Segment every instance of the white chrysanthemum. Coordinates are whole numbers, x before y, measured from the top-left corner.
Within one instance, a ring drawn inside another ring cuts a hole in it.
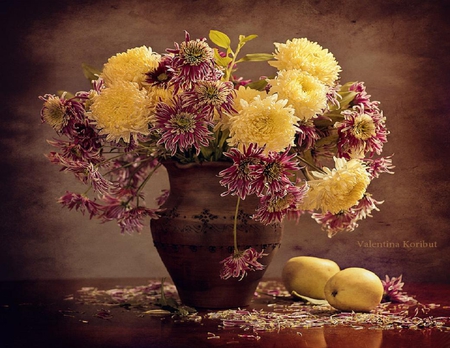
[[[283,151],[289,146],[294,145],[294,139],[297,129],[296,124],[298,120],[294,115],[294,109],[286,105],[288,100],[278,100],[277,95],[268,96],[264,98],[258,95],[249,102],[243,99],[240,100],[241,110],[238,115],[233,115],[229,121],[230,137],[228,141],[230,145],[240,147],[244,146],[248,147],[251,143],[255,143],[259,146],[266,146],[265,151]]]
[[[151,48],[144,46],[129,49],[125,52],[117,54],[109,58],[107,63],[104,65],[103,70],[100,76],[104,79],[106,86],[109,86],[118,81],[136,82],[141,86],[146,77],[145,74],[157,68],[161,58],[159,54],[152,52]]]
[[[304,121],[306,121],[312,118],[326,108],[328,87],[318,79],[306,72],[298,69],[291,70],[279,71],[276,78],[268,80],[271,85],[270,93],[277,93],[280,99],[288,99],[289,103],[293,106],[297,117]]]
[[[283,44],[281,43],[275,43],[276,49],[274,55],[275,61],[270,61],[269,64],[275,67],[279,70],[283,70],[300,69],[309,73],[317,78],[324,83],[331,86],[335,83],[339,76],[341,69],[332,53],[315,42],[312,42],[305,38],[295,38]]]
[[[100,130],[100,134],[107,134],[107,141],[118,141],[122,139],[128,144],[132,135],[139,134],[149,134],[148,125],[151,118],[150,110],[151,112],[152,100],[148,97],[146,89],[139,89],[138,83],[128,82],[118,82],[110,87],[103,89],[100,94],[93,97],[93,102],[90,109],[89,117],[94,120],[97,126]]]
[[[370,181],[370,177],[364,165],[360,160],[354,159],[347,161],[342,158],[334,158],[335,162],[335,167],[332,171],[328,168],[324,167],[324,173],[312,172],[315,179],[308,182],[310,188],[306,196],[302,205],[302,209],[307,210],[314,210],[319,209],[325,212],[330,212],[334,214],[344,211],[355,205],[363,196]]]

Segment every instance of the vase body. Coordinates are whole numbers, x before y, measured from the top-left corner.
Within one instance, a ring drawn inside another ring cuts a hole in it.
[[[183,304],[198,308],[209,308],[213,309],[245,307],[249,304],[260,280],[280,245],[282,229],[279,224],[266,226],[250,218],[258,204],[258,197],[250,196],[240,202],[237,226],[237,242],[241,252],[251,246],[258,252],[264,251],[265,256],[257,260],[266,267],[261,271],[249,271],[244,279],[232,278],[226,280],[220,279],[221,261],[232,254],[234,245],[233,230],[234,218],[237,200],[236,196],[220,196],[226,189],[219,184],[218,172],[229,167],[230,163],[213,162],[188,166],[180,166],[174,162],[164,163],[168,173],[170,186],[170,195],[162,207],[164,210],[160,219],[151,219],[151,230],[154,244],[176,287]]]

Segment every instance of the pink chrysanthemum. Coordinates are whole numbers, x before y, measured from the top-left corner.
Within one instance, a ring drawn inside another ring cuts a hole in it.
[[[232,277],[241,280],[245,277],[248,271],[257,271],[262,270],[266,267],[256,260],[265,257],[264,250],[258,253],[254,248],[249,248],[244,251],[236,251],[231,255],[225,259],[220,262],[223,266],[220,273],[220,277],[225,280]]]
[[[303,200],[307,190],[307,185],[299,186],[288,184],[281,190],[267,195],[260,198],[260,205],[255,213],[252,217],[255,221],[259,221],[266,225],[278,222],[282,222],[283,218],[291,211],[296,211],[298,206]]]
[[[191,106],[185,107],[179,97],[174,100],[173,106],[167,104],[162,102],[158,103],[156,110],[156,121],[153,129],[161,136],[156,145],[164,145],[165,149],[173,156],[179,151],[183,152],[195,147],[196,156],[200,153],[201,146],[208,146],[210,138],[212,140],[212,134],[208,127],[212,127],[211,123],[207,118],[207,110],[197,110]]]
[[[340,232],[351,232],[355,230],[358,226],[357,222],[357,213],[351,210],[347,211],[342,211],[335,214],[330,212],[320,213],[313,213],[311,216],[316,222],[322,226],[322,230],[327,231],[329,239]]]
[[[223,154],[233,160],[233,164],[228,168],[219,172],[219,177],[221,177],[220,184],[223,186],[227,187],[227,191],[221,194],[224,196],[229,194],[236,195],[242,199],[249,195],[253,194],[255,191],[252,184],[255,174],[252,169],[252,166],[261,162],[262,160],[262,156],[263,148],[258,148],[255,144],[251,144],[247,147],[244,146],[242,153],[238,148],[232,148],[227,153]]]
[[[351,109],[341,111],[345,119],[341,122],[337,122],[335,126],[338,130],[338,134],[339,138],[337,144],[339,156],[348,159],[357,156],[361,156],[366,153],[372,155],[375,153],[379,154],[382,152],[383,144],[387,142],[387,138],[388,132],[385,126],[385,118],[379,110],[368,110],[364,108],[363,104],[356,105]]]
[[[87,211],[91,218],[99,213],[100,205],[95,202],[95,200],[90,200],[87,196],[80,194],[69,192],[67,190],[66,194],[59,198],[58,203],[59,203],[71,210],[75,208],[76,211],[80,211],[84,215]]]
[[[363,197],[352,209],[357,215],[356,214],[356,219],[360,220],[364,219],[368,217],[372,217],[372,214],[371,216],[373,210],[379,211],[378,205],[382,204],[385,201],[378,201],[372,198],[371,194],[367,193],[365,193]]]
[[[234,98],[236,93],[232,82],[214,81],[199,81],[194,85],[193,89],[183,94],[183,103],[185,107],[195,107],[199,109],[205,108],[212,117],[215,109],[220,115],[224,112],[228,113],[228,114],[237,112],[236,111],[233,106]]]
[[[383,157],[375,159],[368,158],[363,160],[368,166],[367,170],[369,173],[372,179],[374,178],[378,178],[380,174],[384,173],[393,174],[395,173],[391,170],[395,168],[396,167],[392,165],[392,156],[386,156],[388,157]]]
[[[144,207],[137,207],[125,211],[122,216],[118,220],[118,224],[121,229],[121,233],[141,232],[144,226],[143,221],[144,223],[144,218],[149,217],[152,219],[158,218],[157,211],[158,213],[158,209],[151,209]]]
[[[299,128],[297,132],[297,145],[299,149],[311,149],[315,146],[316,141],[320,139],[320,135],[317,133],[317,129],[316,128],[312,123],[313,122],[305,122],[307,123],[301,122],[303,123],[299,123]]]
[[[382,282],[384,288],[384,292],[382,302],[389,302],[404,303],[412,301],[416,301],[415,299],[409,296],[406,292],[402,291],[404,284],[402,281],[402,274],[398,277],[389,277],[387,274],[384,281],[383,279]]]
[[[281,153],[275,152],[271,152],[266,156],[264,156],[263,161],[252,166],[254,174],[252,187],[254,185],[257,196],[263,196],[275,192],[279,192],[284,188],[286,184],[292,184],[290,179],[294,172],[299,170],[297,162],[295,159],[296,155],[289,155],[290,147],[285,152]]]
[[[185,32],[185,41],[180,44],[175,43],[175,49],[168,49],[167,52],[174,54],[172,64],[173,76],[171,82],[177,92],[180,89],[187,90],[191,89],[194,83],[201,80],[207,80],[213,77],[217,80],[218,72],[215,66],[214,59],[214,50],[207,44],[206,39],[201,39],[191,40],[188,32]]]
[[[173,71],[171,68],[173,57],[169,55],[163,56],[159,63],[157,68],[147,73],[146,76],[145,82],[153,86],[168,87],[169,83],[173,76]]]

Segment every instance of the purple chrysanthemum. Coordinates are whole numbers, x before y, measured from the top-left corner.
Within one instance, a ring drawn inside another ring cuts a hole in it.
[[[95,202],[95,200],[90,200],[87,196],[80,194],[69,192],[67,191],[63,196],[59,198],[58,203],[59,203],[71,210],[75,208],[76,211],[80,211],[84,215],[87,211],[91,218],[99,213],[100,205]]]
[[[173,74],[171,81],[171,86],[172,84],[177,92],[179,89],[186,90],[191,89],[194,83],[198,81],[212,79],[217,80],[218,74],[214,61],[214,50],[207,44],[206,39],[201,39],[191,40],[188,32],[185,32],[185,41],[180,44],[175,43],[175,49],[167,49],[168,52],[173,54],[172,66]]]
[[[374,153],[381,154],[383,146],[387,141],[388,132],[385,126],[385,119],[381,112],[377,109],[371,110],[365,108],[363,104],[359,104],[350,109],[341,112],[345,119],[341,122],[337,122],[335,126],[337,128],[339,138],[337,144],[339,156],[347,159],[352,158],[352,154],[366,154],[373,155]]]
[[[200,153],[201,146],[208,146],[210,138],[212,140],[212,134],[208,127],[212,127],[211,123],[207,118],[207,112],[204,110],[197,110],[191,106],[184,107],[180,97],[176,97],[172,105],[161,102],[156,106],[156,121],[153,129],[161,136],[156,145],[163,145],[172,157],[179,151],[183,152],[195,147],[196,156]]]
[[[273,192],[260,198],[260,205],[255,213],[252,217],[255,221],[259,221],[266,225],[273,223],[281,222],[290,211],[296,211],[298,205],[302,202],[307,191],[307,185],[299,186],[291,184],[287,184],[281,191]]]
[[[382,302],[389,302],[404,303],[412,301],[416,301],[411,297],[405,292],[403,290],[404,283],[402,281],[402,274],[398,277],[389,277],[387,274],[384,281],[383,279],[382,282],[384,288],[384,292]]]
[[[232,277],[241,280],[245,277],[248,271],[255,271],[262,270],[266,267],[256,260],[265,257],[264,250],[258,253],[254,248],[249,248],[244,251],[236,251],[231,255],[225,259],[220,262],[223,266],[220,273],[220,277],[225,280]]]
[[[353,211],[349,210],[350,211],[344,211],[334,214],[330,212],[320,213],[313,213],[311,216],[316,222],[322,226],[322,230],[327,231],[329,239],[340,232],[350,232],[354,230],[358,226],[357,221],[357,213]]]
[[[284,188],[286,184],[291,184],[291,177],[293,173],[299,170],[298,164],[295,159],[296,155],[294,154],[289,155],[290,149],[289,147],[285,152],[281,153],[275,152],[271,152],[266,156],[264,156],[262,161],[251,166],[254,174],[252,186],[254,186],[257,196],[264,196],[271,193],[280,191]]]
[[[233,164],[228,168],[219,172],[219,177],[221,177],[220,184],[223,186],[227,187],[227,191],[221,194],[224,196],[229,194],[236,195],[242,199],[249,195],[253,194],[255,191],[252,184],[255,174],[252,169],[252,165],[260,163],[262,159],[263,148],[259,148],[254,144],[250,144],[248,147],[244,147],[242,152],[236,148],[233,148],[223,155],[233,160]]]

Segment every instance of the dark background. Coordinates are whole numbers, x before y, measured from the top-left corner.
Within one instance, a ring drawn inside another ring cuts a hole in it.
[[[152,244],[149,227],[138,235],[121,235],[114,224],[102,225],[78,214],[62,209],[54,200],[77,185],[70,176],[61,174],[43,155],[51,150],[45,139],[53,137],[53,131],[40,123],[41,95],[63,89],[75,92],[89,87],[81,71],[81,62],[100,67],[111,56],[132,47],[146,45],[161,53],[184,39],[184,30],[189,31],[192,38],[207,37],[210,29],[225,31],[235,42],[239,34],[258,34],[259,38],[247,45],[251,52],[273,52],[273,42],[282,42],[295,37],[306,37],[331,50],[343,68],[342,81],[364,81],[373,100],[380,100],[391,134],[385,148],[385,155],[394,153],[395,175],[385,175],[372,183],[369,189],[376,199],[386,201],[373,218],[361,222],[358,231],[329,238],[310,217],[304,217],[299,224],[287,222],[282,248],[266,275],[278,277],[285,261],[295,255],[311,255],[334,259],[341,267],[358,266],[371,269],[381,277],[403,275],[405,281],[450,282],[449,203],[449,103],[450,71],[448,6],[446,1],[364,1],[356,0],[334,1],[268,1],[218,0],[176,1],[59,1],[15,2],[1,6],[2,67],[1,104],[0,280],[100,277],[149,277],[166,275],[165,270]],[[271,71],[265,63],[244,63],[240,72],[247,77],[256,78]],[[422,241],[436,246],[431,248],[404,248],[404,243]],[[363,247],[370,243],[398,243],[399,247]],[[154,182],[158,190],[168,182],[161,174]]]

